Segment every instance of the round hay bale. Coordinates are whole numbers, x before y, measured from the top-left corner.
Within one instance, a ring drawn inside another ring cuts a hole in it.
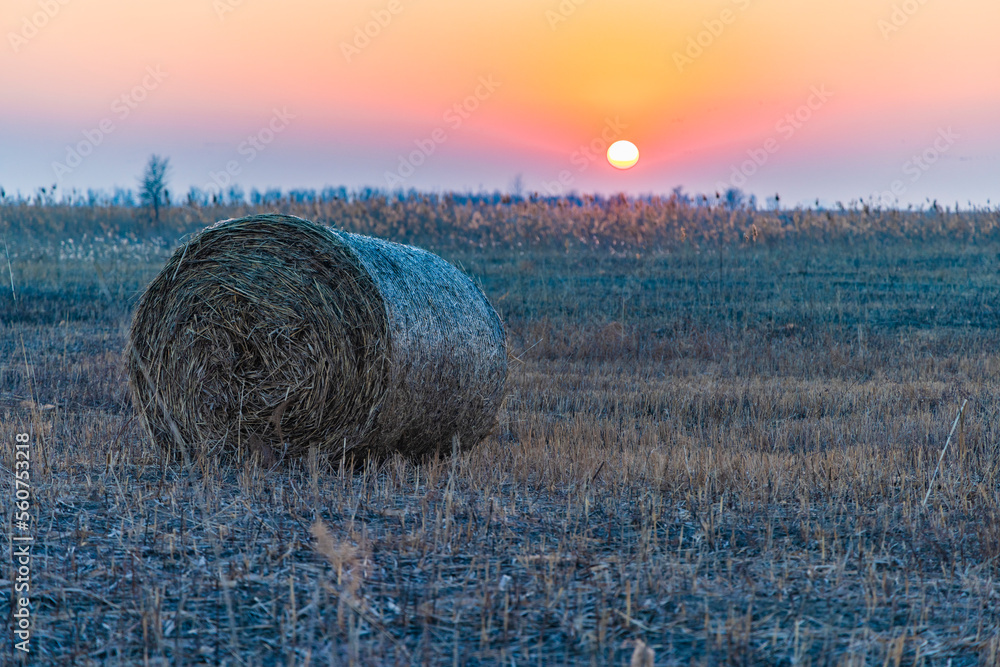
[[[154,440],[174,454],[258,454],[266,464],[282,454],[298,456],[315,447],[331,455],[383,456],[395,451],[418,458],[436,451],[449,454],[456,434],[463,450],[476,444],[493,429],[504,394],[507,372],[506,338],[502,322],[481,291],[462,272],[438,256],[413,247],[340,231],[286,215],[258,215],[223,221],[205,229],[178,250],[143,293],[133,317],[126,353],[127,376],[137,413]]]

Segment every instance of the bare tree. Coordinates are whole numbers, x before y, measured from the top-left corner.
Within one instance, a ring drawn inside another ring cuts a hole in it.
[[[166,187],[166,179],[169,168],[169,158],[164,158],[155,154],[150,157],[140,181],[140,201],[142,205],[151,208],[153,215],[154,222],[158,224],[160,208],[169,204],[169,193]]]
[[[736,187],[732,187],[727,189],[723,196],[723,204],[730,210],[736,210],[742,208],[746,203],[746,196],[744,192]]]
[[[523,196],[523,175],[519,173],[513,177],[510,186],[510,193],[514,198],[519,199]]]

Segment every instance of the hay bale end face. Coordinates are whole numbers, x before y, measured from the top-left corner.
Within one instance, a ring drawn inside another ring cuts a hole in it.
[[[142,295],[133,318],[126,353],[127,371],[135,409],[154,440],[173,454],[258,454],[265,463],[284,453],[292,457],[306,453],[313,446],[331,455],[384,456],[395,451],[417,458],[436,452],[450,453],[456,434],[463,449],[475,445],[492,430],[503,398],[507,372],[507,348],[502,322],[481,291],[459,270],[436,255],[416,248],[336,230],[288,215],[259,215],[216,223],[179,248]]]

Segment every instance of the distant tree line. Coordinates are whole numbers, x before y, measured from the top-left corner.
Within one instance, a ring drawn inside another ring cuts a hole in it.
[[[664,195],[608,195],[571,192],[561,195],[543,195],[536,192],[518,195],[497,190],[473,192],[423,192],[413,188],[390,190],[368,187],[350,190],[342,185],[336,187],[283,189],[272,187],[261,190],[253,188],[247,193],[240,185],[232,185],[223,192],[205,190],[195,186],[190,187],[180,205],[204,207],[249,205],[256,206],[286,202],[299,204],[365,201],[377,198],[401,202],[420,199],[435,204],[447,198],[458,204],[507,204],[523,202],[538,202],[576,206],[605,203],[620,200],[649,203],[664,199]],[[0,204],[141,207],[149,208],[152,217],[158,220],[159,210],[174,205],[167,188],[148,187],[144,183],[136,190],[117,186],[109,190],[90,188],[84,191],[75,189],[57,194],[57,186],[39,188],[31,195],[7,193],[0,187]],[[734,188],[720,194],[688,194],[678,187],[667,197],[684,206],[703,207],[720,207],[730,210],[757,210],[757,198]],[[776,196],[767,199],[768,209],[776,211],[778,200]]]
[[[148,211],[151,221],[159,224],[161,210],[172,205],[168,181],[171,166],[168,158],[154,154],[149,158],[136,190],[116,186],[109,192],[101,189],[73,190],[57,195],[57,185],[38,188],[34,195],[26,196],[19,194],[10,196],[0,187],[0,204],[142,207]],[[441,195],[409,189],[388,190],[366,187],[350,191],[346,187],[300,188],[285,190],[279,188],[251,189],[248,195],[239,184],[233,184],[224,191],[208,191],[195,186],[190,187],[184,200],[184,205],[203,207],[277,204],[285,201],[297,204],[326,203],[336,201],[364,201],[377,197],[398,201],[425,199],[434,204]],[[525,196],[522,179],[519,173],[513,181],[510,193],[504,193],[499,190],[448,194],[455,202],[474,204],[533,202],[555,203],[562,200],[565,204],[580,206],[593,202],[600,203],[624,197],[631,202],[647,202],[662,199],[661,195],[581,195],[574,191],[564,195],[541,195],[536,192]],[[757,201],[754,195],[747,195],[738,188],[732,187],[721,193],[689,195],[679,185],[671,191],[670,199],[681,205],[703,207],[720,206],[729,210],[757,210]],[[779,208],[779,200],[777,194],[767,202],[771,211]]]
[[[381,188],[364,187],[350,190],[343,186],[336,187],[283,189],[274,187],[247,192],[237,184],[230,185],[225,191],[210,191],[192,186],[180,202],[174,201],[167,186],[170,170],[170,159],[153,154],[149,159],[135,189],[116,186],[109,191],[95,188],[57,192],[57,185],[38,188],[32,195],[10,194],[0,187],[0,206],[29,206],[112,207],[122,209],[140,209],[148,221],[159,227],[163,209],[257,208],[380,202],[384,204],[417,204],[434,208],[445,206],[513,206],[529,204],[568,208],[619,208],[623,206],[663,207],[749,214],[756,212],[789,213],[798,210],[822,211],[836,213],[880,211],[887,214],[901,210],[883,206],[880,202],[860,198],[845,205],[839,201],[834,208],[826,208],[817,200],[814,206],[783,207],[779,194],[768,197],[764,207],[759,207],[756,196],[733,186],[722,192],[688,194],[681,186],[674,187],[668,195],[585,194],[574,191],[557,195],[550,195],[524,191],[520,175],[514,179],[509,192],[481,190],[477,192],[422,192],[414,188],[389,190]],[[928,206],[908,207],[904,210],[915,213],[959,212],[958,201],[953,209],[928,200]],[[977,207],[970,202],[964,212],[991,212],[991,206]]]

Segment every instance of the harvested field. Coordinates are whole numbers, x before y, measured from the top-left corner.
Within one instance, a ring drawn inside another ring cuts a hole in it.
[[[993,210],[963,218],[894,212],[880,220],[795,211],[795,232],[754,240],[745,230],[757,221],[716,210],[715,225],[680,220],[685,239],[583,243],[559,235],[464,245],[427,222],[409,239],[434,250],[475,278],[506,321],[514,361],[498,430],[469,452],[419,465],[402,456],[358,469],[308,454],[268,470],[195,455],[189,465],[173,461],[142,431],[131,403],[122,353],[137,295],[167,261],[174,246],[150,240],[89,241],[77,254],[40,234],[8,236],[17,299],[0,293],[0,444],[5,468],[14,471],[15,433],[30,433],[33,649],[39,664],[628,664],[639,641],[653,650],[655,665],[720,664],[997,664],[1000,647],[1000,242]],[[4,570],[0,614],[8,615],[15,576]],[[572,210],[565,215],[594,230],[605,219]],[[406,216],[389,206],[385,224],[405,226]],[[454,220],[476,213],[456,205]]]

